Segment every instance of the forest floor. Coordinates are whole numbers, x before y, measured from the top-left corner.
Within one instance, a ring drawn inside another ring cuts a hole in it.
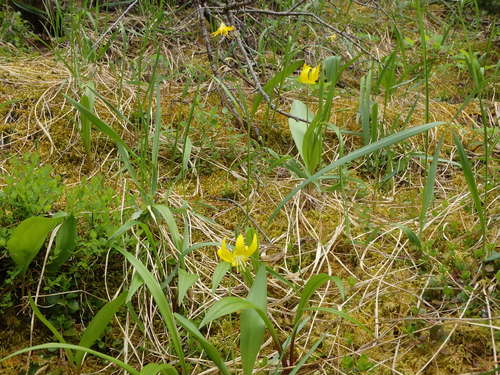
[[[499,337],[498,183],[499,49],[498,18],[469,4],[439,1],[418,8],[420,2],[284,1],[255,3],[270,14],[234,9],[233,22],[213,8],[214,25],[200,21],[195,7],[142,5],[128,11],[73,8],[66,13],[64,36],[37,39],[16,14],[6,8],[0,14],[12,27],[0,31],[0,359],[24,347],[58,341],[34,313],[27,296],[33,296],[40,310],[67,342],[76,343],[100,307],[136,283],[132,266],[117,249],[126,250],[142,261],[161,285],[173,311],[199,324],[212,304],[228,296],[246,297],[259,263],[267,266],[267,311],[282,341],[290,337],[303,286],[315,275],[335,275],[313,293],[308,305],[344,312],[349,318],[325,310],[309,310],[296,338],[294,356],[282,373],[316,374],[490,374],[498,365]],[[145,285],[139,285],[133,297],[100,334],[93,348],[138,368],[148,363],[173,363],[179,371],[179,361],[157,306]],[[319,163],[309,169],[293,135],[293,119],[274,111],[260,96],[255,78],[263,85],[279,72],[298,65],[271,87],[265,87],[274,106],[288,114],[298,99],[313,113],[323,110],[323,84],[302,84],[298,79],[303,62],[324,67],[329,56],[340,56],[345,67],[336,81],[331,110],[322,127]],[[8,244],[17,225],[32,216],[52,217],[56,213],[75,217],[77,234],[71,256],[55,270],[50,268],[60,245],[49,234],[25,273],[17,272]],[[1,374],[57,374],[78,373],[62,349],[19,354],[0,363]],[[202,333],[218,349],[231,371],[241,372],[240,321],[235,313],[213,321]],[[257,254],[244,272],[233,268],[212,288],[220,261],[217,250],[225,237],[229,245],[250,227],[259,240]],[[440,121],[441,125],[338,166],[282,202],[295,187],[323,167],[388,136],[419,125]],[[179,328],[190,374],[215,374],[218,370],[193,338]],[[273,373],[280,365],[271,337],[267,333],[254,369],[259,374]],[[82,367],[84,373],[117,373],[120,368],[88,355]],[[294,2],[303,4],[292,12],[311,12],[341,32],[337,33],[306,15],[272,15],[292,8]],[[236,27],[226,35],[210,36],[221,20]],[[89,120],[75,102],[95,113],[105,126]],[[155,205],[167,206],[175,224],[160,214]],[[184,296],[180,291],[190,277],[196,275]]]

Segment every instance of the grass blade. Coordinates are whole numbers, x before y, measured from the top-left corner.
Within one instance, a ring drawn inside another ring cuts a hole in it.
[[[128,292],[123,292],[115,299],[106,303],[97,313],[90,322],[81,337],[79,345],[82,347],[90,348],[102,335],[115,314],[125,302]],[[81,367],[83,360],[84,352],[79,351],[75,356],[75,363],[78,368]]]
[[[139,372],[129,365],[113,357],[97,351],[87,348],[76,345],[71,344],[57,343],[49,343],[45,344],[39,345],[23,348],[5,357],[0,359],[0,362],[7,360],[15,356],[28,352],[36,350],[51,349],[68,349],[72,350],[85,352],[108,361],[117,365],[127,372],[132,375],[140,375]]]
[[[425,184],[423,192],[423,200],[420,215],[420,227],[419,232],[421,237],[425,224],[427,211],[429,208],[432,202],[434,194],[434,190],[436,174],[440,151],[444,140],[444,136],[441,136],[440,140],[436,146],[435,150],[431,164]]]
[[[45,317],[38,308],[38,307],[30,295],[28,297],[28,301],[35,315],[52,333],[57,340],[61,343],[66,344],[66,342],[64,338],[61,334],[52,324],[49,320],[45,318]],[[74,359],[73,354],[70,349],[66,349],[65,352],[67,357],[70,362],[75,363]]]
[[[188,373],[180,340],[172,311],[160,285],[149,270],[145,267],[146,266],[131,254],[124,250],[118,248],[118,250],[134,267],[141,277],[148,288],[156,303],[169,333],[171,341],[178,356],[184,373]]]
[[[160,364],[152,363],[147,365],[141,370],[140,375],[178,375],[178,373],[176,369],[172,366],[167,364]]]
[[[477,212],[479,216],[480,221],[483,232],[484,235],[486,231],[486,221],[482,204],[481,200],[477,186],[472,169],[470,162],[467,156],[461,141],[458,135],[454,132],[453,134],[454,142],[457,148],[461,166],[467,183]]]
[[[218,350],[201,334],[196,326],[188,319],[184,317],[177,313],[174,313],[175,317],[180,325],[185,329],[198,341],[205,351],[210,359],[214,362],[220,371],[224,375],[230,375],[230,374]]]
[[[341,166],[354,160],[384,148],[431,129],[437,126],[444,124],[446,122],[434,122],[413,127],[383,138],[376,142],[369,144],[338,159],[334,162],[323,168],[307,179],[296,186],[278,205],[272,213],[268,221],[272,221],[284,205],[299,191],[307,185],[320,179],[325,174]]]

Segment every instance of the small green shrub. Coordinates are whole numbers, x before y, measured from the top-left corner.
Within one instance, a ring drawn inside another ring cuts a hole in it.
[[[23,158],[17,159],[13,159],[9,164],[10,175],[7,175],[4,180],[5,186],[0,193],[0,208],[4,212],[0,219],[1,224],[9,225],[18,222],[31,216],[42,215],[51,211],[55,203],[59,198],[62,192],[62,188],[60,179],[56,177],[52,177],[53,171],[52,167],[48,165],[40,166],[40,157],[36,154],[26,154]]]
[[[20,12],[15,12],[5,7],[0,9],[0,40],[6,43],[12,44],[14,46],[18,48],[22,48],[27,47],[26,40],[27,40],[27,36],[31,34],[30,29],[28,24],[21,16]]]

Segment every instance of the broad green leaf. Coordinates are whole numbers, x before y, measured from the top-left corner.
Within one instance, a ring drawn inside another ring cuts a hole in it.
[[[343,285],[341,281],[338,277],[328,275],[323,273],[324,274],[320,274],[314,275],[308,280],[301,293],[299,303],[296,310],[294,322],[294,327],[299,322],[310,299],[314,292],[327,282],[330,281],[334,281],[339,288],[341,294],[344,298],[344,294],[345,294]]]
[[[226,297],[219,300],[210,307],[207,311],[204,318],[200,324],[200,328],[201,328],[210,322],[219,318],[226,315],[243,310],[248,309],[256,308],[256,306],[251,302],[239,297],[234,297]]]
[[[64,221],[58,231],[56,236],[54,254],[55,252],[55,258],[51,260],[51,261],[48,267],[48,272],[57,272],[62,265],[68,260],[74,251],[76,247],[76,237],[77,235],[76,220],[73,215],[69,215]]]
[[[148,288],[156,303],[169,333],[170,339],[179,358],[184,373],[187,373],[184,354],[171,308],[159,283],[154,277],[152,273],[145,267],[146,266],[131,254],[124,250],[118,248],[118,250],[134,267],[141,277]]]
[[[178,282],[179,280],[178,289],[178,304],[181,305],[189,288],[198,280],[199,276],[195,274],[190,273],[181,268],[179,268],[178,273]]]
[[[35,216],[24,220],[14,229],[11,236],[6,245],[9,254],[21,272],[22,273],[26,272],[29,265],[38,253],[40,250],[48,235],[63,219],[61,218],[48,218]]]
[[[420,234],[421,236],[425,225],[427,212],[432,202],[434,195],[434,190],[436,174],[440,151],[444,140],[444,136],[441,136],[440,140],[437,145],[435,149],[434,155],[430,166],[424,187],[422,201],[422,205],[420,215]]]
[[[480,219],[481,226],[486,227],[486,221],[482,204],[470,162],[467,156],[461,141],[458,135],[453,131],[453,136],[455,145],[456,145],[461,165],[463,170],[464,176],[468,185],[475,207]]]
[[[85,352],[101,358],[107,361],[115,364],[132,375],[140,375],[139,371],[135,370],[134,368],[127,364],[111,356],[98,352],[94,350],[76,345],[60,343],[49,343],[45,344],[39,345],[23,348],[5,357],[0,359],[0,362],[7,360],[15,356],[36,350],[51,349],[68,349],[72,350]]]
[[[178,375],[178,373],[176,369],[172,366],[167,364],[157,364],[153,363],[147,365],[140,371],[140,375]]]
[[[303,145],[304,139],[308,126],[306,122],[296,120],[289,117],[288,122],[292,137],[302,159],[304,161],[304,154]],[[314,113],[311,112],[303,102],[298,100],[294,100],[291,107],[290,113],[294,116],[311,122],[314,117]]]
[[[242,361],[243,374],[248,375],[252,374],[258,354],[264,340],[265,324],[256,311],[252,309],[242,310],[240,317],[240,350]],[[261,264],[258,270],[248,296],[246,299],[265,311],[267,310],[267,278],[265,265]]]
[[[231,265],[226,262],[222,261],[217,264],[217,265],[212,277],[212,292],[215,292],[216,288],[217,288],[227,272],[231,269]]]
[[[276,332],[271,321],[264,310],[250,301],[239,297],[225,297],[217,302],[209,308],[200,324],[200,328],[212,321],[226,315],[243,310],[252,309],[256,311],[264,322],[272,337],[277,350],[281,353],[281,344]]]
[[[218,350],[201,334],[196,326],[188,319],[184,317],[177,313],[174,313],[175,317],[180,325],[186,330],[198,341],[205,351],[210,359],[213,361],[223,375],[228,375],[230,374]]]
[[[45,317],[38,308],[38,307],[30,295],[28,297],[28,301],[35,315],[52,333],[57,340],[61,343],[66,343],[65,339],[61,334],[52,324],[49,320],[45,318]],[[65,352],[67,356],[68,360],[74,364],[75,363],[72,351],[68,349]]]
[[[351,322],[367,331],[367,332],[372,333],[372,331],[365,325],[349,315],[348,313],[336,309],[324,307],[311,307],[306,309],[307,310],[318,311],[330,313],[338,316]]]
[[[118,297],[113,300],[108,302],[96,313],[83,333],[80,340],[79,346],[89,348],[104,334],[105,330],[115,314],[125,302],[128,292],[124,291]],[[84,353],[80,351],[75,356],[75,364],[79,369],[82,365]]]
[[[277,73],[263,86],[263,89],[271,98],[273,90],[278,86],[281,85],[284,80],[302,66],[304,62],[303,60],[299,60],[290,63]],[[262,93],[257,93],[254,98],[251,113],[254,115],[263,99]]]
[[[356,159],[372,153],[379,150],[431,129],[437,126],[444,124],[444,122],[434,122],[414,127],[413,127],[381,139],[379,141],[372,143],[352,152],[345,156],[326,166],[296,186],[278,205],[271,215],[269,221],[273,220],[274,218],[281,209],[297,192],[310,183],[318,181],[323,175],[339,167]]]

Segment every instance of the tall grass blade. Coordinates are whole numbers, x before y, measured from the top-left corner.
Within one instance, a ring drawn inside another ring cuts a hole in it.
[[[79,346],[89,348],[103,335],[106,328],[115,315],[125,302],[128,292],[122,292],[118,297],[113,300],[106,303],[97,313],[90,322],[80,339]],[[78,368],[81,367],[83,360],[84,352],[78,351],[75,356],[75,363]]]
[[[474,203],[474,205],[478,214],[483,232],[484,235],[486,231],[486,219],[484,213],[483,207],[479,193],[470,162],[467,156],[461,141],[458,135],[454,132],[453,134],[454,142],[457,148],[461,166]]]
[[[54,325],[47,319],[45,317],[41,312],[36,304],[30,294],[28,297],[28,301],[35,315],[52,333],[57,340],[61,343],[66,344],[66,342],[64,338]],[[66,348],[65,352],[67,357],[70,362],[75,363],[74,357],[72,351]]]
[[[356,159],[372,153],[379,150],[431,129],[437,126],[444,124],[446,122],[434,122],[410,128],[384,138],[383,138],[376,142],[365,146],[357,150],[352,152],[323,168],[296,186],[277,206],[270,216],[269,221],[272,221],[284,205],[299,191],[307,185],[312,182],[318,181],[323,175],[339,167]]]
[[[177,313],[174,313],[175,317],[180,325],[185,329],[198,341],[205,351],[210,359],[214,362],[220,371],[224,375],[230,375],[230,374],[218,350],[203,336],[195,325],[188,319],[184,317]]]
[[[444,136],[441,137],[436,147],[424,187],[422,201],[422,205],[420,215],[420,226],[419,233],[421,237],[425,224],[427,212],[432,202],[434,195],[434,190],[435,182],[437,167],[439,160],[439,156],[442,145],[444,141]]]
[[[299,371],[311,356],[317,349],[324,339],[324,336],[323,336],[315,342],[307,352],[301,358],[297,363],[289,374],[290,375],[294,375],[298,374]]]
[[[170,339],[179,358],[181,366],[183,369],[183,373],[188,373],[180,340],[172,311],[163,291],[160,285],[153,275],[145,266],[145,265],[131,254],[126,251],[121,249],[117,249],[134,267],[141,277],[148,288],[156,303],[170,336]]]
[[[45,344],[39,345],[23,348],[7,356],[0,359],[0,362],[7,360],[15,356],[36,350],[53,349],[68,349],[76,351],[80,351],[88,353],[103,359],[107,361],[115,364],[132,375],[140,375],[139,371],[135,370],[134,368],[127,364],[113,357],[97,351],[77,345],[61,343],[49,343]]]

